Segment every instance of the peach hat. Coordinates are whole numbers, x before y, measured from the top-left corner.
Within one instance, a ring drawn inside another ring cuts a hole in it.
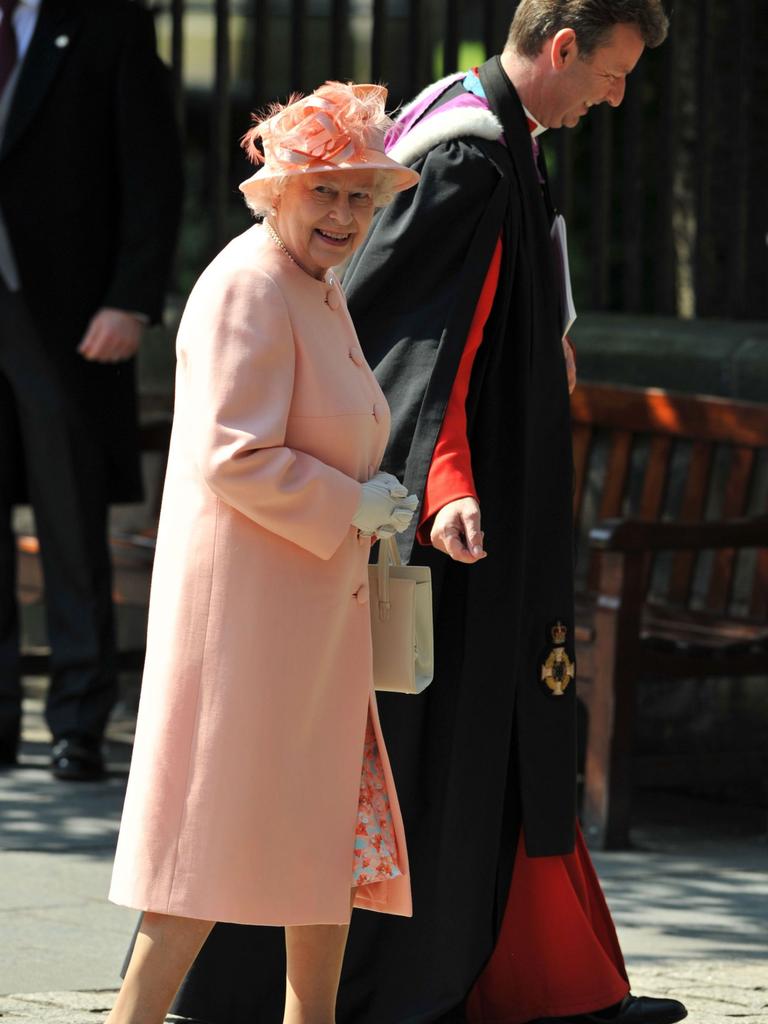
[[[385,112],[387,89],[379,85],[327,82],[309,96],[292,98],[284,105],[275,104],[243,137],[242,144],[250,159],[264,166],[238,186],[250,202],[270,204],[269,181],[288,175],[345,170],[373,170],[384,175],[384,192],[398,192],[414,186],[419,178],[418,173],[387,157],[384,147],[385,133],[392,122]],[[263,155],[255,142],[261,138]]]

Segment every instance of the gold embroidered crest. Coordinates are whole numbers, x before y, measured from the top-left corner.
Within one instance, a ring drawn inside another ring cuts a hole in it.
[[[541,680],[547,686],[554,696],[562,696],[575,674],[574,664],[563,647],[557,647],[552,650],[541,668]]]

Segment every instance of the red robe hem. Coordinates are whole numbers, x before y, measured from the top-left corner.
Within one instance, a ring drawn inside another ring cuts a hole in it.
[[[576,845],[571,855],[529,858],[521,833],[507,905],[495,950],[468,998],[466,1016],[468,1024],[525,1024],[538,1018],[563,1017],[600,1010],[620,1002],[629,993],[629,983],[615,928],[581,832],[577,827]]]

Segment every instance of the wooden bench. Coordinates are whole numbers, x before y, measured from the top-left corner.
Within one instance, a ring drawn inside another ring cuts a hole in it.
[[[637,755],[633,738],[638,688],[645,679],[665,683],[688,678],[758,676],[768,685],[768,420],[766,405],[582,382],[572,396],[575,468],[574,510],[582,537],[576,635],[579,691],[588,713],[582,817],[586,838],[597,849],[629,846],[632,789],[639,783],[662,785],[683,780],[766,779],[767,751],[745,749],[731,753]]]

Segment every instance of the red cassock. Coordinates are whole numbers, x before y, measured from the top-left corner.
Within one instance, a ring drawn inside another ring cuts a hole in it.
[[[524,835],[520,837],[508,899],[496,947],[469,996],[466,1013],[469,1024],[521,1024],[542,1017],[556,1017],[591,1012],[620,1002],[630,989],[615,928],[581,832],[577,827],[576,846],[570,855],[531,858],[526,853]],[[499,239],[481,293],[435,449],[425,490],[419,540],[428,544],[431,519],[447,502],[476,494],[467,435],[466,401],[474,362],[493,303],[501,267],[502,244]]]

